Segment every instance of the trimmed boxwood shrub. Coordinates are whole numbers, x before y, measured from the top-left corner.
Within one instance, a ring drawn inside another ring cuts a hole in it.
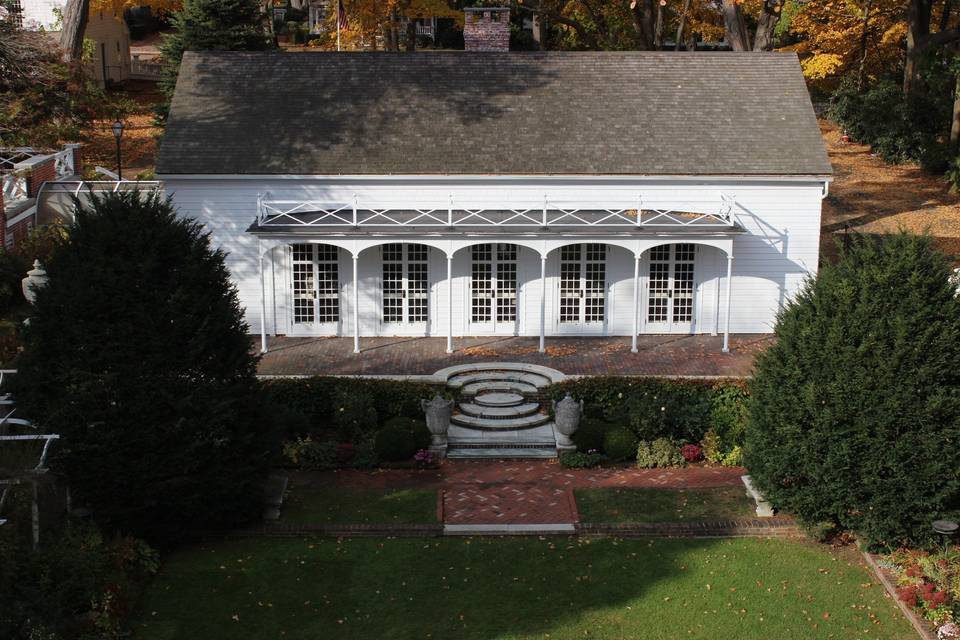
[[[599,453],[593,453],[573,452],[571,451],[562,453],[559,458],[560,464],[566,468],[591,468],[600,465],[607,457]]]
[[[930,237],[899,234],[883,237],[853,236],[836,265],[824,265],[819,273],[780,314],[776,328],[777,343],[757,359],[746,440],[746,462],[756,485],[774,505],[809,522],[831,522],[856,533],[872,548],[932,543],[931,521],[960,506],[960,307],[949,261],[933,249]]]
[[[635,458],[637,451],[638,441],[633,432],[626,428],[619,427],[606,431],[603,450],[610,459],[614,461],[622,461]]]
[[[583,418],[577,430],[571,438],[579,451],[584,453],[588,453],[592,451],[599,452],[603,451],[604,443],[604,439],[606,432],[614,427],[610,424],[594,418]]]
[[[402,417],[396,417],[387,422],[377,433],[375,437],[375,451],[380,459],[389,462],[403,461],[412,458],[417,451],[428,447],[430,443],[430,434],[423,421]]]

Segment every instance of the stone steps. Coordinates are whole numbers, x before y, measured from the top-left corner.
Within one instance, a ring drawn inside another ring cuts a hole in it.
[[[490,407],[472,403],[460,403],[459,408],[462,414],[473,417],[500,420],[525,417],[537,413],[540,408],[540,404],[535,402],[532,402],[513,406]]]
[[[459,367],[448,377],[448,387],[457,394],[458,412],[452,416],[447,451],[447,457],[455,459],[507,458],[514,459],[548,459],[557,457],[556,435],[548,414],[542,411],[544,391],[552,382],[550,370],[531,371],[531,365],[503,363],[505,364],[480,364],[475,368]]]
[[[520,394],[508,393],[489,392],[480,394],[474,397],[474,403],[481,406],[488,407],[509,407],[522,405],[525,401],[524,397]]]
[[[447,457],[454,459],[473,459],[496,458],[521,459],[546,459],[555,458],[557,454],[555,443],[522,444],[490,442],[481,445],[469,444],[457,444],[451,443],[447,452]]]
[[[550,422],[550,416],[540,413],[535,413],[524,417],[491,419],[459,414],[452,416],[451,423],[459,426],[481,430],[520,430],[538,427]]]
[[[539,389],[534,385],[526,382],[502,380],[492,380],[469,383],[459,388],[459,390],[463,396],[473,396],[490,392],[496,392],[517,394],[525,396],[533,396],[539,394]]]
[[[458,374],[451,377],[447,382],[448,388],[459,389],[472,383],[490,381],[520,382],[531,385],[537,389],[545,388],[551,384],[550,379],[543,375],[527,372],[506,370],[508,371],[483,371]]]

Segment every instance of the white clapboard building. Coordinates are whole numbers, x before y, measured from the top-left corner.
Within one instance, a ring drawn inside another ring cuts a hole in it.
[[[252,330],[262,335],[265,350],[271,335],[353,337],[358,351],[365,336],[442,336],[502,335],[540,336],[541,348],[554,335],[635,337],[642,334],[770,333],[779,310],[817,268],[822,204],[832,172],[795,54],[673,53],[244,53],[210,52],[185,55],[156,169],[182,214],[201,220],[225,252]]]

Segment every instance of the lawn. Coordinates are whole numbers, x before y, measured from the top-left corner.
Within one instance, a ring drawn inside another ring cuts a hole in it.
[[[589,523],[615,523],[720,520],[750,518],[755,517],[755,505],[748,499],[742,486],[687,490],[636,488],[604,488],[575,490],[575,496],[581,521]]]
[[[170,556],[146,592],[133,628],[136,640],[353,639],[404,639],[413,638],[500,640],[525,638],[674,639],[899,639],[912,637],[910,628],[851,550],[831,552],[804,542],[754,539],[696,540],[633,540],[529,537],[525,538],[453,538],[243,539],[192,548]]]
[[[306,524],[437,524],[437,494],[436,490],[404,489],[390,491],[341,488],[323,488],[294,486],[290,491],[281,510],[281,521],[288,523]]]

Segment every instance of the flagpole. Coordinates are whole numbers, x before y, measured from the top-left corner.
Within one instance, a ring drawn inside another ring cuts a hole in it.
[[[341,40],[340,29],[341,19],[340,10],[341,4],[340,0],[337,0],[337,17],[336,15],[337,23],[337,51],[340,52],[341,50]]]

